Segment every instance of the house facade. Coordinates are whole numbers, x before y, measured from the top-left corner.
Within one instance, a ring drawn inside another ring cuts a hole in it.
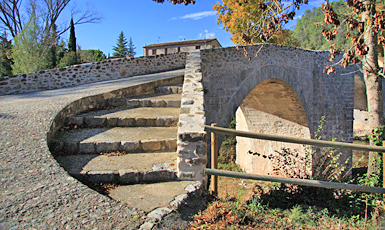
[[[176,53],[186,52],[194,50],[205,49],[220,47],[222,47],[220,43],[218,42],[216,38],[213,38],[209,39],[187,40],[179,41],[162,43],[158,43],[149,45],[143,47],[143,55],[146,56],[165,54],[169,54]]]

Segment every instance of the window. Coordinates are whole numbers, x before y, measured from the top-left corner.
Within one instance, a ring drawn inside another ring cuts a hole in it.
[[[166,47],[165,49],[165,53],[167,56],[168,51]]]
[[[182,52],[181,51],[181,47],[178,47],[177,50],[178,53]]]
[[[201,46],[197,46],[194,48],[199,49],[201,48]]]
[[[152,49],[152,55],[156,55],[156,49]]]

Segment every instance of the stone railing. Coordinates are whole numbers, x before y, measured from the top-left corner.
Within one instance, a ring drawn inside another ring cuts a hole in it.
[[[202,81],[200,51],[189,52],[187,56],[184,81],[180,114],[178,133],[178,142],[177,151],[178,155],[177,159],[178,169],[178,178],[186,180],[200,180],[205,179],[204,172],[207,162],[207,142],[206,144],[207,135],[204,129],[205,122],[204,105],[204,91]]]
[[[0,95],[16,94],[69,87],[90,83],[117,79],[137,75],[160,72],[174,69],[185,68],[186,53],[178,53],[176,54],[162,55],[134,58],[120,58],[101,61],[101,62],[76,65],[58,69],[54,69],[25,74],[4,77],[0,79]]]

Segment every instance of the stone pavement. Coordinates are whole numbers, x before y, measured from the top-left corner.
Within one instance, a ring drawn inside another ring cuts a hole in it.
[[[58,164],[49,151],[46,138],[52,122],[56,115],[68,104],[76,100],[87,96],[99,94],[126,87],[156,80],[183,75],[185,70],[178,70],[165,73],[151,74],[104,82],[96,83],[69,88],[18,95],[0,96],[0,170],[1,174],[0,213],[0,229],[136,229],[146,222],[147,217],[144,212],[138,209],[132,209],[92,190],[72,177],[62,168]]]

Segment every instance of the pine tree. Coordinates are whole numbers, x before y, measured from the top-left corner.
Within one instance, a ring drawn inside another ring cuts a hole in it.
[[[125,37],[124,36],[123,32],[121,32],[118,39],[117,45],[113,47],[113,51],[116,51],[113,53],[113,57],[125,57],[128,52],[127,43],[127,41]]]
[[[128,50],[128,54],[130,57],[134,57],[136,55],[135,48],[136,48],[133,44],[132,38],[130,37],[129,41]]]
[[[70,35],[68,45],[69,52],[74,51],[72,52],[76,52],[76,43],[75,28],[73,20],[73,18],[71,18],[70,27]]]

